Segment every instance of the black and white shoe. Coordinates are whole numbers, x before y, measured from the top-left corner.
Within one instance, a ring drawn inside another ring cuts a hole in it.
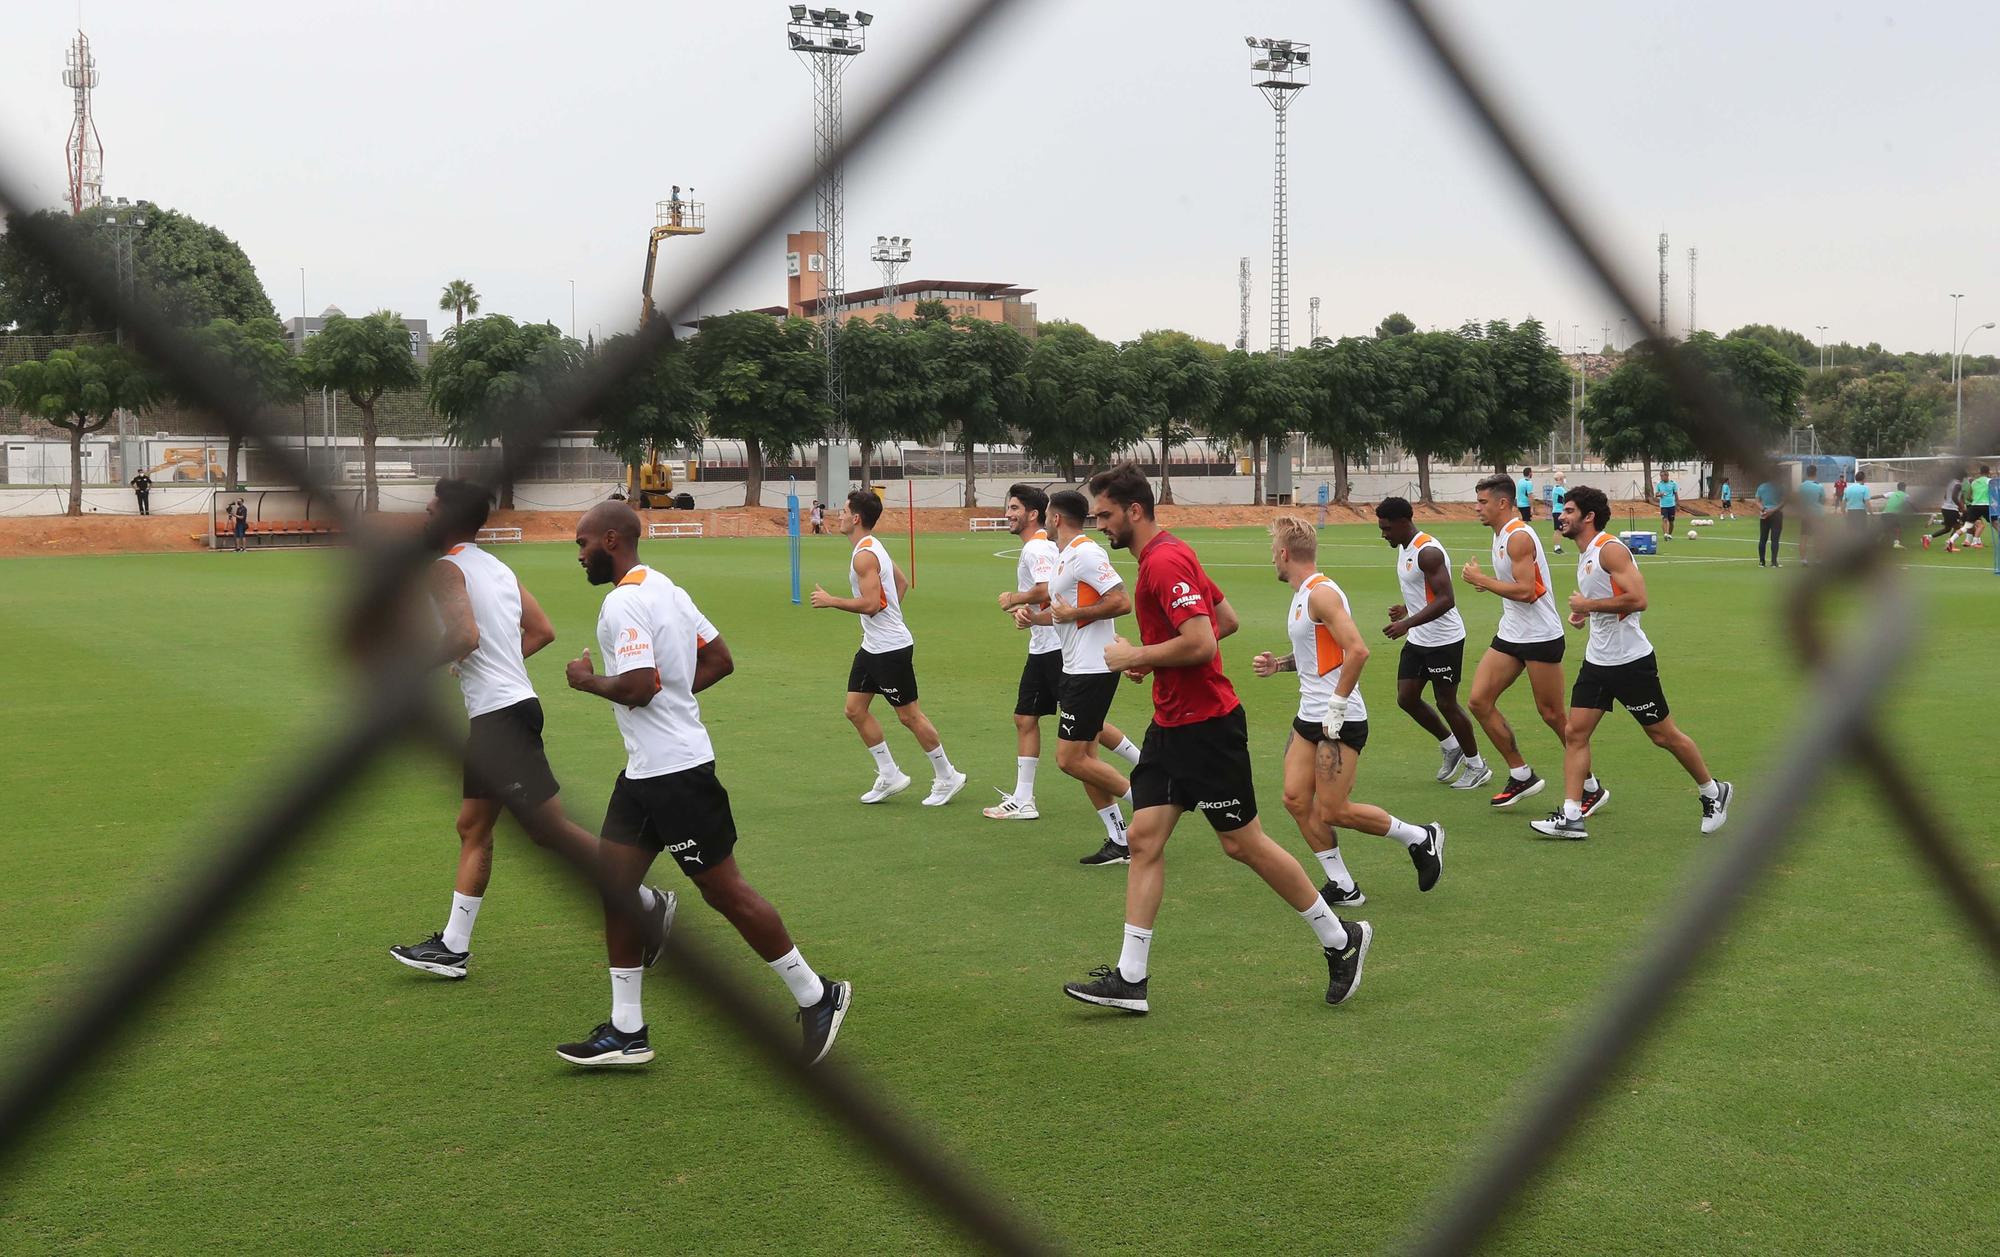
[[[1582,840],[1587,838],[1587,830],[1582,818],[1568,818],[1562,810],[1558,809],[1550,814],[1546,819],[1530,822],[1531,828],[1537,832],[1549,837],[1573,840]]]
[[[1580,802],[1581,815],[1587,818],[1609,801],[1610,795],[1608,789],[1600,784],[1599,788],[1592,790],[1586,790]]]
[[[582,1067],[604,1067],[637,1065],[649,1062],[654,1058],[645,1025],[630,1033],[618,1031],[609,1021],[601,1024],[583,1041],[561,1044],[556,1049],[559,1056],[566,1061]]]
[[[1148,1014],[1147,987],[1149,979],[1143,978],[1135,982],[1127,981],[1115,965],[1097,967],[1090,972],[1091,981],[1066,983],[1063,993],[1078,1001],[1138,1014]]]
[[[1510,774],[1502,791],[1492,797],[1490,801],[1494,808],[1509,808],[1522,799],[1538,794],[1544,787],[1544,780],[1532,773],[1526,781],[1514,779]]]
[[[1719,782],[1717,796],[1711,799],[1705,796],[1700,797],[1702,811],[1701,832],[1705,834],[1713,833],[1722,828],[1726,821],[1728,808],[1733,798],[1733,786],[1727,782]]]
[[[1427,892],[1435,886],[1442,874],[1445,832],[1441,824],[1433,823],[1423,826],[1429,835],[1425,841],[1408,848],[1409,854],[1417,871],[1419,892]]]
[[[642,954],[642,967],[651,968],[657,961],[673,925],[677,908],[677,897],[673,891],[648,886],[655,896],[655,907],[648,917],[646,924],[646,940]]]
[[[410,967],[451,979],[463,979],[467,974],[471,952],[454,952],[443,945],[440,931],[421,942],[410,945],[393,945],[389,950],[393,958]]]
[[[1129,864],[1129,847],[1111,841],[1108,836],[1097,851],[1079,859],[1079,864],[1089,866],[1098,866],[1118,864]]]
[[[809,1067],[823,1060],[832,1047],[851,1004],[851,985],[847,981],[824,980],[825,992],[820,1001],[811,1007],[800,1009],[796,1016],[803,1028],[803,1059]]]
[[[1347,934],[1347,945],[1342,949],[1325,948],[1324,953],[1328,964],[1329,978],[1326,1001],[1330,1006],[1342,1004],[1352,997],[1360,985],[1365,957],[1372,943],[1373,926],[1365,921],[1342,921]]]
[[[1321,896],[1330,908],[1349,907],[1359,906],[1366,903],[1366,897],[1357,884],[1350,890],[1342,890],[1329,880],[1321,888]]]

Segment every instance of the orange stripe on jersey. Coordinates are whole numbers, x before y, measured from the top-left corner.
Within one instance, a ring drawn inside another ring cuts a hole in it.
[[[635,567],[630,570],[617,582],[618,586],[633,585],[641,584],[647,576],[647,570],[641,567]]]
[[[1522,521],[1517,518],[1507,521],[1502,530],[1502,534],[1506,535],[1520,530],[1526,526]]]
[[[455,555],[460,553],[466,548],[464,543],[453,546],[446,551],[446,555]]]
[[[1315,588],[1320,584],[1331,583],[1329,579],[1322,574],[1316,573],[1305,581],[1302,588],[1308,590]]]
[[[1031,539],[1037,541],[1049,539],[1046,531],[1038,530]]]
[[[1535,563],[1534,587],[1534,595],[1537,600],[1548,593],[1548,587],[1544,579],[1540,563]]]
[[[1434,539],[1424,533],[1418,532],[1410,544],[1413,551],[1418,550],[1431,543]]]
[[[1101,593],[1087,583],[1079,582],[1077,606],[1082,607],[1088,607],[1096,604],[1101,601],[1102,597]]]
[[[1316,670],[1317,675],[1324,676],[1342,665],[1344,661],[1344,652],[1325,625],[1315,624]]]

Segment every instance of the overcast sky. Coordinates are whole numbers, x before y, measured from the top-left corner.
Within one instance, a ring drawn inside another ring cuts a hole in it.
[[[785,45],[783,3],[594,0],[571,13],[543,3],[350,0],[331,5],[91,0],[83,14],[103,78],[95,98],[109,196],[143,197],[214,223],[245,247],[282,316],[320,308],[389,309],[441,323],[436,296],[448,278],[470,278],[490,311],[569,327],[573,278],[578,332],[630,328],[653,206],[676,183],[695,188],[715,229],[742,221],[782,170],[811,157],[811,79]],[[1328,335],[1364,332],[1392,308],[1426,326],[1497,317],[1582,325],[1593,348],[1618,315],[1543,226],[1378,0],[1240,3],[1031,0],[847,172],[849,288],[880,283],[866,248],[878,233],[915,238],[908,277],[1003,280],[1035,288],[1042,318],[1073,318],[1114,339],[1169,325],[1224,342],[1235,337],[1238,257],[1253,262],[1252,348],[1268,343],[1271,112],[1249,81],[1247,33],[1311,41],[1318,74],[1291,110],[1293,341],[1303,341],[1314,294]],[[1671,233],[1671,327],[1685,330],[1687,247],[1699,247],[1699,325],[1715,331],[1758,320],[1901,349],[1946,349],[1954,291],[1966,293],[1960,332],[2000,314],[2000,168],[1991,159],[2000,9],[1976,3],[1596,4],[1455,0],[1442,4],[1558,168],[1573,178],[1633,280],[1653,293],[1658,232]],[[21,0],[0,17],[0,167],[44,206],[62,203],[70,95],[59,81],[74,10]],[[955,9],[955,0],[878,0],[868,48],[846,75],[849,118]],[[776,235],[704,310],[782,301],[784,248]],[[662,248],[661,295],[696,252],[727,243],[718,231]]]

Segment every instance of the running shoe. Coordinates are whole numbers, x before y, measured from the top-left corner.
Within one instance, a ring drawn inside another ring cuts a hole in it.
[[[1540,793],[1545,783],[1540,777],[1532,773],[1525,781],[1515,779],[1510,775],[1502,791],[1492,797],[1490,801],[1492,806],[1498,808],[1509,808],[1522,799]]]
[[[472,953],[451,951],[443,945],[441,931],[418,943],[409,945],[393,945],[389,950],[393,958],[410,967],[451,979],[464,979]]]
[[[1034,799],[1022,801],[1005,791],[997,791],[1002,795],[1001,803],[982,809],[982,815],[990,819],[1003,820],[1031,820],[1040,818]]]
[[[1733,786],[1727,782],[1720,782],[1717,794],[1713,799],[1702,795],[1700,799],[1702,811],[1701,832],[1705,834],[1713,833],[1722,828],[1726,822],[1728,809],[1733,799]]]
[[[879,774],[871,788],[860,797],[860,801],[865,804],[874,804],[882,802],[908,788],[912,781],[909,775],[898,770],[891,770],[890,772]]]
[[[1339,1005],[1352,998],[1360,985],[1365,957],[1372,943],[1373,926],[1365,921],[1342,921],[1348,937],[1345,948],[1324,948],[1329,973],[1329,983],[1325,998],[1328,1005]]]
[[[1147,996],[1148,979],[1143,978],[1135,982],[1126,981],[1116,966],[1099,966],[1090,972],[1090,981],[1065,983],[1064,993],[1077,1001],[1143,1015],[1149,1012]]]
[[[582,1067],[630,1066],[650,1062],[654,1057],[644,1025],[632,1033],[620,1032],[608,1021],[599,1025],[585,1040],[557,1045],[557,1053],[562,1059]]]

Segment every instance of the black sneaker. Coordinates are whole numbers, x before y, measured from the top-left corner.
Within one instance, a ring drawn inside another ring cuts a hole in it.
[[[1078,1001],[1139,1014],[1148,1014],[1147,987],[1149,979],[1143,978],[1135,982],[1126,981],[1116,966],[1100,966],[1090,972],[1091,981],[1065,983],[1064,994]]]
[[[443,945],[441,932],[436,932],[424,941],[410,945],[391,945],[390,954],[400,962],[410,967],[453,979],[464,979],[472,953],[451,951]]]
[[[1515,779],[1509,776],[1502,791],[1491,797],[1491,806],[1497,808],[1509,808],[1521,799],[1533,796],[1543,790],[1545,782],[1537,775],[1531,773],[1530,777],[1524,781]]]
[[[608,1021],[601,1024],[583,1041],[558,1045],[557,1052],[563,1060],[584,1067],[630,1066],[650,1062],[654,1057],[644,1025],[631,1034],[619,1031]]]
[[[1116,843],[1107,838],[1097,851],[1080,859],[1079,864],[1089,866],[1097,866],[1117,864],[1129,864],[1129,850],[1127,846]]]
[[[1365,895],[1357,885],[1353,889],[1344,891],[1329,880],[1321,888],[1321,896],[1330,908],[1359,906],[1366,903]]]
[[[647,887],[653,891],[655,898],[655,909],[646,916],[646,940],[642,954],[642,967],[651,969],[657,961],[673,925],[677,908],[677,897],[674,892],[654,887]]]
[[[1608,790],[1600,784],[1599,788],[1592,790],[1586,790],[1580,802],[1581,815],[1586,819],[1608,801],[1610,796]]]
[[[832,1047],[851,1004],[851,983],[835,980],[824,980],[825,992],[819,1002],[811,1007],[800,1009],[796,1015],[803,1028],[803,1059],[808,1066],[819,1064]]]
[[[1442,825],[1434,823],[1424,826],[1429,835],[1425,842],[1407,848],[1417,871],[1419,892],[1427,892],[1435,886],[1442,873],[1445,833]]]
[[[1325,948],[1324,953],[1328,964],[1329,978],[1326,1001],[1329,1005],[1339,1005],[1351,998],[1360,985],[1365,957],[1372,943],[1372,925],[1365,921],[1342,921],[1348,936],[1347,944],[1343,949]]]
[[[1580,840],[1587,838],[1587,830],[1582,818],[1569,819],[1562,810],[1558,809],[1543,820],[1530,822],[1531,828],[1546,836],[1563,839]]]

